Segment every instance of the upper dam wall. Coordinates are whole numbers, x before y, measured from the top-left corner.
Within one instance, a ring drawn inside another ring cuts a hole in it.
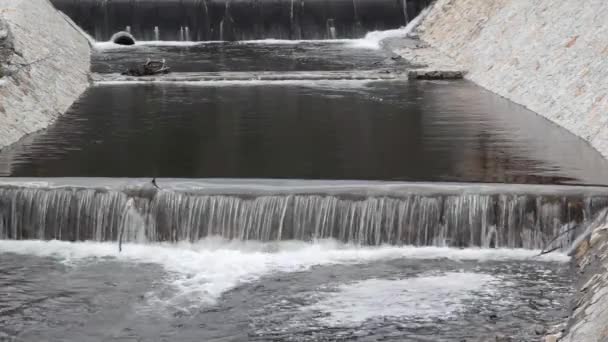
[[[25,135],[46,127],[67,110],[71,105],[89,85],[90,47],[87,39],[56,10],[48,0],[0,0],[0,148],[15,142]]]
[[[434,48],[453,59],[466,70],[468,79],[545,117],[564,127],[587,141],[604,156],[608,157],[608,48],[608,2],[601,0],[562,1],[544,0],[438,0],[419,28],[420,37]]]

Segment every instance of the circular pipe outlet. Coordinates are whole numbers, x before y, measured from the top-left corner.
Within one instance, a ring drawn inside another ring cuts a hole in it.
[[[129,33],[125,31],[121,31],[116,33],[111,37],[111,41],[116,44],[123,45],[134,45],[135,43],[135,38]]]

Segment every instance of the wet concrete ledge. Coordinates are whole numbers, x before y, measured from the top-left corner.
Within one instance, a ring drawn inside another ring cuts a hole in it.
[[[439,70],[430,68],[432,69],[414,69],[408,71],[408,79],[413,80],[456,80],[464,78],[465,72],[461,70]]]
[[[106,74],[92,73],[92,79],[95,85],[124,83],[128,84],[133,83],[185,83],[212,82],[238,82],[279,81],[346,81],[353,80],[357,81],[392,80],[405,80],[408,74],[397,70],[385,69],[383,70],[334,71],[301,71],[279,72],[262,71],[252,72],[243,71],[229,72],[177,72],[164,75],[142,76],[141,77],[116,74]]]
[[[18,140],[26,135],[45,128],[66,111],[89,85],[90,49],[88,40],[58,12],[48,0],[0,0],[0,149]]]
[[[408,79],[413,80],[457,80],[462,79],[466,76],[466,71],[464,67],[420,39],[415,35],[399,41],[389,41],[387,46],[397,55],[406,60],[413,67],[407,70]]]

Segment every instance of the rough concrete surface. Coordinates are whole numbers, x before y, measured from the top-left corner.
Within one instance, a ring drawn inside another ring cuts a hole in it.
[[[562,1],[546,0],[438,0],[418,29],[419,37],[432,48],[442,53],[468,72],[465,77],[496,93],[524,106],[564,127],[587,141],[604,156],[608,156],[608,53],[608,1],[600,0]]]
[[[69,107],[89,85],[90,48],[86,38],[67,22],[48,0],[0,0],[0,148],[16,141],[25,135],[46,127],[69,108]]]
[[[409,38],[403,39],[400,45],[392,44],[391,49],[398,55],[408,61],[413,67],[408,70],[408,79],[414,79],[430,80],[435,79],[462,79],[465,73],[464,68],[453,60],[440,52],[428,44],[421,41],[417,37],[413,39]]]
[[[603,342],[608,341],[608,221],[604,218],[603,222],[579,243],[575,251],[574,260],[577,276],[577,291],[573,301],[572,314],[565,335],[558,341],[571,342]]]

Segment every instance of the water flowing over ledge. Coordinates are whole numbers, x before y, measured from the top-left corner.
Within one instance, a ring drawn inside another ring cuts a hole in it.
[[[289,84],[298,84],[304,82],[357,81],[402,80],[407,79],[407,74],[398,71],[386,70],[376,70],[368,71],[361,70],[357,71],[289,72],[201,72],[197,73],[193,72],[174,73],[166,75],[150,76],[143,77],[127,76],[116,74],[93,74],[92,79],[96,85],[136,84],[167,83],[173,84],[219,86],[226,85],[245,84],[258,85],[265,82],[281,82]]]
[[[556,236],[579,224],[580,229],[573,229],[558,240],[557,245],[568,246],[587,221],[608,204],[608,191],[601,188],[584,187],[422,183],[268,180],[188,180],[158,179],[161,191],[145,180],[105,179],[22,179],[7,179],[0,181],[0,239],[40,239],[150,242],[159,241],[196,241],[211,236],[219,236],[227,239],[264,241],[334,239],[347,243],[370,245],[390,244],[395,245],[515,248],[540,249]]]
[[[180,1],[156,0],[115,0],[111,1],[99,0],[52,0],[53,4],[68,15],[80,26],[98,41],[107,41],[117,31],[129,31],[138,40],[208,41],[213,40],[248,40],[269,38],[284,39],[317,39],[360,38],[370,31],[393,29],[405,25],[413,18],[428,4],[427,0],[288,0],[275,1],[185,0]]]

